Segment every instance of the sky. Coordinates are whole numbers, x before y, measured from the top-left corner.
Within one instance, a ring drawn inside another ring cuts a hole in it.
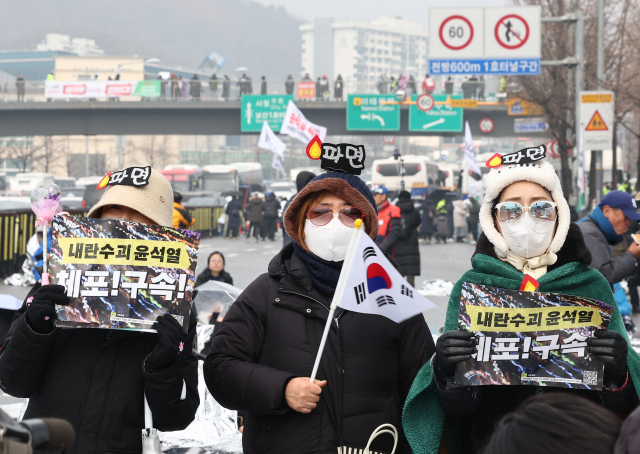
[[[395,0],[391,1],[357,0],[255,0],[264,5],[274,5],[283,6],[292,14],[306,21],[312,22],[314,18],[327,17],[332,17],[339,21],[353,20],[358,21],[373,19],[382,16],[398,16],[404,19],[413,20],[422,23],[424,32],[428,32],[428,11],[430,7],[442,7],[444,2],[440,0]],[[475,7],[508,6],[511,2],[507,0],[446,0],[446,7]]]

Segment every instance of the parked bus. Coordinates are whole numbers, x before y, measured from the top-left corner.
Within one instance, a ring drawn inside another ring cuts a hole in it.
[[[231,165],[208,165],[204,167],[202,186],[201,190],[204,192],[215,193],[219,193],[231,191],[238,191],[240,187],[240,181],[235,167]]]
[[[229,164],[234,168],[238,175],[240,188],[241,192],[245,190],[249,184],[249,180],[251,180],[251,191],[257,191],[264,192],[264,178],[262,169],[262,165],[256,162],[238,162]]]
[[[49,184],[56,183],[53,175],[48,173],[29,172],[16,174],[14,178],[10,180],[10,189],[13,190],[22,191],[26,195],[30,195],[31,191],[37,188],[41,188]]]
[[[180,164],[178,165],[167,165],[164,169],[160,171],[170,182],[173,189],[182,193],[193,192],[201,190],[203,175],[203,169],[196,165],[190,164]]]
[[[409,191],[413,197],[420,197],[442,187],[438,165],[430,161],[424,156],[409,155],[402,157],[405,172],[404,177],[404,184],[405,190]],[[390,192],[400,191],[402,178],[401,173],[400,161],[393,158],[373,160],[371,179],[371,184],[374,185],[378,184],[386,186]]]

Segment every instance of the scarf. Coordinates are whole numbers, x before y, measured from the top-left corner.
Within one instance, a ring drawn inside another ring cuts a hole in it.
[[[332,262],[326,261],[316,256],[303,248],[294,242],[294,251],[300,258],[308,269],[310,277],[315,288],[321,292],[328,295],[334,295],[342,267],[342,262]]]
[[[517,255],[510,251],[506,251],[506,257],[499,259],[508,263],[521,272],[532,277],[536,280],[543,276],[547,273],[547,266],[555,264],[557,260],[557,255],[551,252],[548,252],[540,256],[527,259]]]
[[[615,232],[614,228],[610,221],[606,218],[600,207],[598,205],[588,217],[595,221],[600,229],[604,235],[607,241],[610,245],[614,245],[618,244],[623,241],[623,237]],[[580,223],[587,219],[580,220]]]

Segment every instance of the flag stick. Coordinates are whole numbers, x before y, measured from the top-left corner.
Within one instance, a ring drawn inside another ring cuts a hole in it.
[[[343,293],[348,275],[348,271],[351,267],[353,260],[353,255],[359,241],[360,236],[363,232],[361,228],[363,224],[362,220],[355,220],[354,230],[347,252],[333,298],[325,327],[310,379],[310,382],[313,383],[317,374],[321,359],[335,311],[338,306]]]
[[[48,234],[49,226],[47,222],[43,227],[43,273],[41,279],[42,285],[49,285],[49,278],[47,262],[48,262]]]
[[[254,167],[255,166],[252,166],[248,182],[248,185],[246,190],[243,204],[243,208],[245,208],[247,201],[248,196],[251,185]],[[257,160],[258,156],[259,148],[257,145],[253,163],[254,164],[255,164]]]

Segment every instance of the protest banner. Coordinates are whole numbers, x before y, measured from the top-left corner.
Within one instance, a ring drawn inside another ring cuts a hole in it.
[[[456,369],[455,382],[463,386],[490,385],[525,385],[563,387],[578,389],[601,390],[605,365],[587,352],[587,338],[592,337],[595,330],[607,328],[614,308],[602,302],[581,297],[551,293],[523,292],[466,283],[462,283],[458,329],[476,332],[477,352],[470,359],[458,364]]]
[[[188,329],[200,234],[192,231],[112,219],[94,219],[56,215],[54,219],[50,265],[51,284],[66,286],[69,305],[56,307],[58,327],[123,329],[136,330],[150,329],[158,316],[168,313],[174,316],[187,332]]]
[[[106,81],[45,81],[45,97],[55,99],[66,99],[109,98],[134,96],[151,97],[159,97],[161,94],[161,82],[157,80],[129,81],[111,80]]]
[[[280,132],[280,134],[286,134],[305,143],[305,144],[312,140],[316,135],[323,141],[327,133],[327,128],[315,124],[306,119],[306,118],[293,102],[289,101]]]

